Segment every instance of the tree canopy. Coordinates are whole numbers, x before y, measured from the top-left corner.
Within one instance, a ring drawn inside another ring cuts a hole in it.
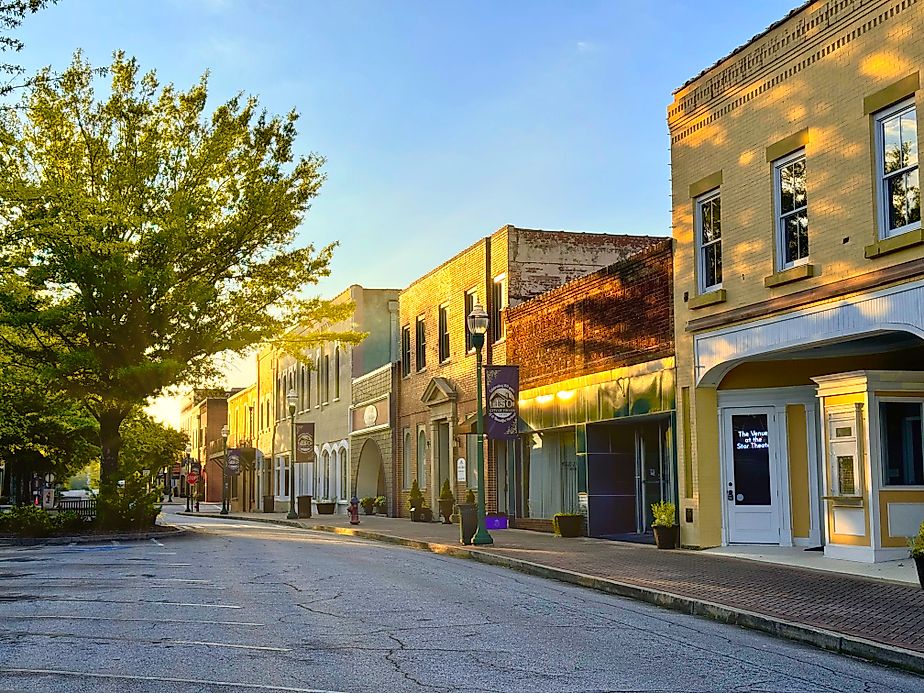
[[[61,75],[45,69],[29,84],[20,108],[7,111],[0,123],[0,339],[1,347],[85,404],[100,424],[103,491],[118,478],[119,426],[137,404],[173,385],[198,381],[212,373],[214,354],[240,351],[278,337],[293,325],[311,323],[321,304],[305,297],[302,290],[328,273],[333,246],[295,245],[296,231],[323,181],[321,156],[296,154],[296,113],[270,117],[254,98],[237,95],[208,113],[208,75],[185,91],[159,83],[154,72],[142,73],[137,61],[118,52],[108,68],[96,70],[78,53]],[[110,80],[102,98],[96,92],[102,76]]]

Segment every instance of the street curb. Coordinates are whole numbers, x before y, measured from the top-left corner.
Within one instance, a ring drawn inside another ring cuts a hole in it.
[[[759,631],[840,654],[858,658],[924,675],[924,655],[902,648],[893,647],[858,637],[818,628],[712,602],[685,597],[661,590],[654,590],[622,582],[500,555],[483,550],[404,538],[367,530],[323,525],[306,526],[296,521],[246,517],[208,513],[191,513],[181,512],[180,515],[201,516],[225,519],[252,521],[349,536],[416,549],[453,557],[472,559],[482,563],[510,569],[534,576],[563,582],[697,616],[701,616],[727,624]]]
[[[0,538],[0,545],[24,546],[84,544],[115,541],[144,541],[152,539],[173,538],[186,532],[186,528],[173,526],[167,526],[165,531],[137,533],[124,533],[89,535],[66,536],[39,538],[28,538],[8,537]]]

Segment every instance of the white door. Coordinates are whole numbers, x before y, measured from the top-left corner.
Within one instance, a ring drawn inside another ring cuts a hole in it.
[[[725,471],[723,500],[726,510],[728,543],[749,543],[780,544],[779,499],[777,486],[779,451],[776,416],[773,409],[769,407],[723,409],[723,443]]]

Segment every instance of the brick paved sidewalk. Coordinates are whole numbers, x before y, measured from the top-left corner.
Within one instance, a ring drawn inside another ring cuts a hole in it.
[[[682,550],[664,551],[651,546],[584,538],[565,539],[543,533],[520,530],[493,531],[494,546],[472,547],[489,553],[579,573],[696,600],[700,600],[924,654],[924,591],[917,587],[868,578]],[[413,523],[406,519],[362,515],[358,529],[422,542],[459,546],[459,526],[434,523]],[[337,528],[350,527],[345,515],[322,515],[298,522],[307,528],[322,526]],[[283,513],[233,515],[241,519],[284,520]]]

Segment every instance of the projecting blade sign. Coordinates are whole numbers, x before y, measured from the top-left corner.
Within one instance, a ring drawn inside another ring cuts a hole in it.
[[[296,441],[295,450],[295,461],[298,463],[310,463],[315,461],[315,425],[312,421],[311,423],[295,423],[295,437]]]
[[[489,439],[502,440],[512,440],[517,437],[518,429],[519,367],[514,365],[486,366],[485,373],[487,401],[486,434]]]

